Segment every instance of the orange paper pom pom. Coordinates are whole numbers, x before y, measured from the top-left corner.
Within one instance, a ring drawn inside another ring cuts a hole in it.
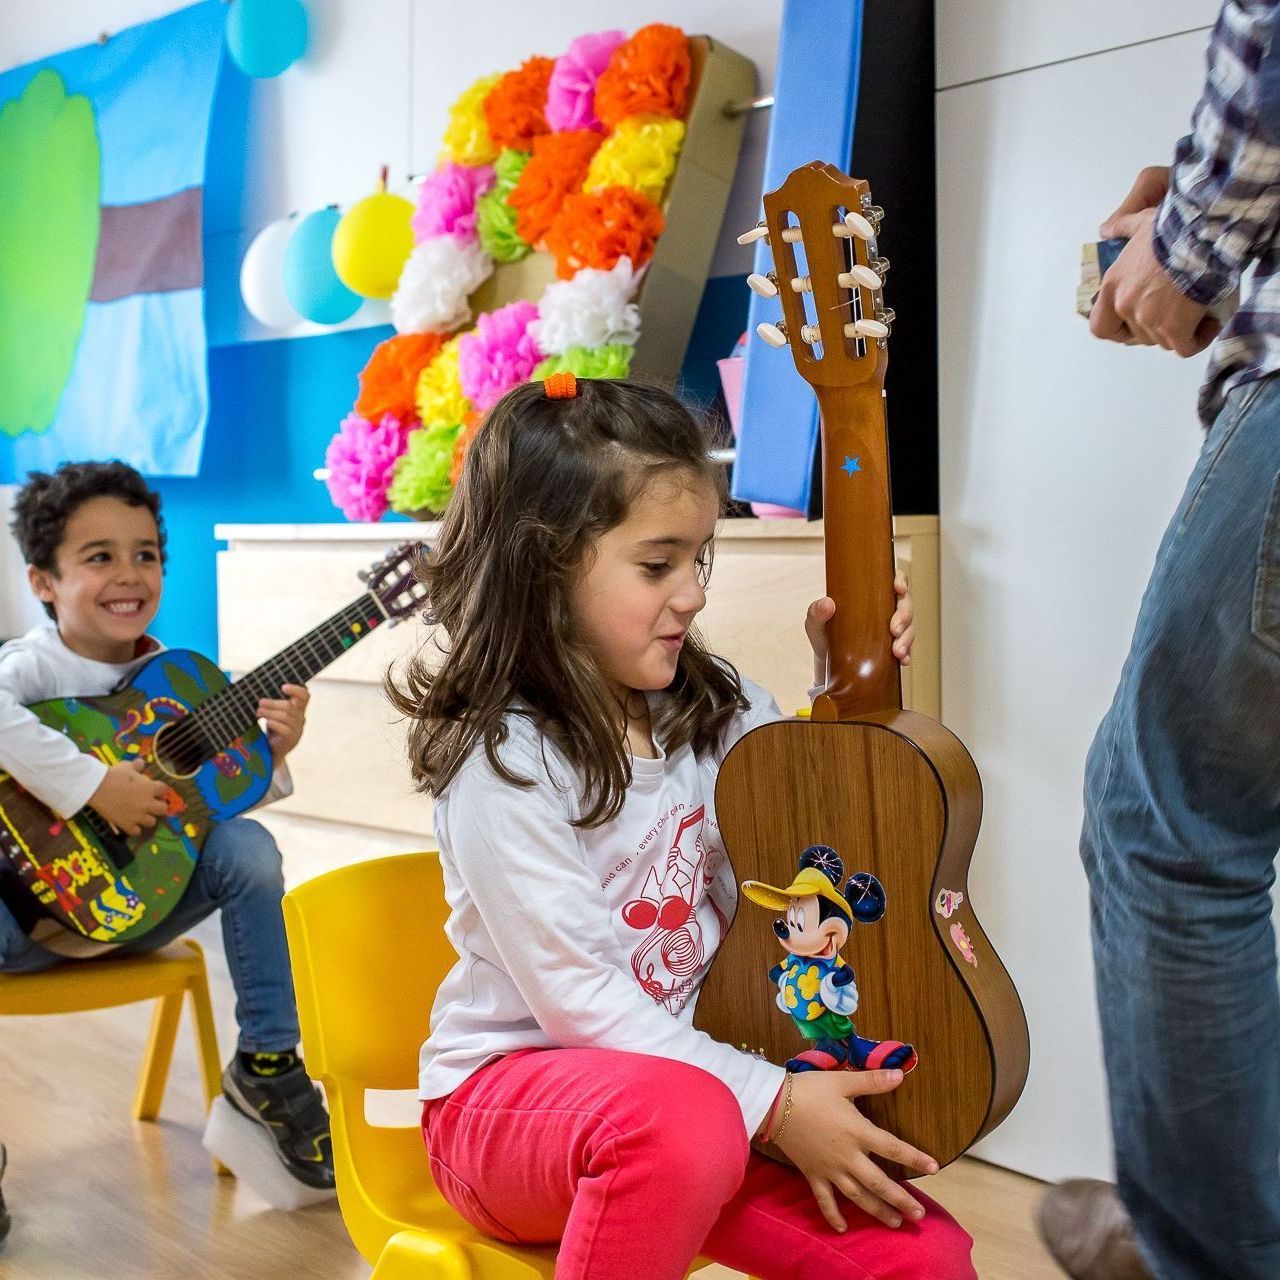
[[[450,484],[456,488],[461,478],[466,452],[484,420],[484,415],[478,412],[471,412],[465,417],[462,429],[455,441],[450,473]]]
[[[691,63],[688,38],[678,27],[657,23],[642,28],[616,50],[597,84],[594,106],[597,116],[611,131],[626,117],[647,114],[684,118],[691,75]]]
[[[659,207],[642,194],[625,187],[611,186],[588,193],[578,193],[567,198],[546,236],[546,248],[556,257],[558,277],[568,279],[585,267],[612,269],[623,255],[629,257],[633,268],[638,269],[652,257],[656,240],[665,227],[665,219]]]
[[[525,61],[519,69],[505,74],[485,99],[484,114],[490,135],[497,147],[528,151],[534,137],[551,132],[543,113],[554,60],[544,57],[534,57]]]
[[[387,413],[395,414],[402,422],[417,421],[416,390],[420,373],[439,351],[443,343],[441,334],[400,334],[385,340],[376,347],[359,377],[361,390],[355,406],[357,414],[376,423]]]
[[[516,211],[516,226],[520,237],[531,245],[543,239],[566,198],[581,187],[593,156],[603,141],[603,136],[589,129],[547,134],[534,140],[532,156],[524,168],[516,185],[508,197],[508,202]]]

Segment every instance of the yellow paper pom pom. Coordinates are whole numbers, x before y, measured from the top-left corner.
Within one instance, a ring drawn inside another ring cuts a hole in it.
[[[462,422],[473,407],[462,391],[458,360],[460,335],[447,342],[433,361],[423,369],[418,379],[416,400],[420,421],[424,427],[440,426]]]
[[[484,101],[503,77],[499,73],[480,79],[460,95],[451,108],[444,136],[443,157],[463,165],[478,165],[491,163],[498,156],[499,148],[492,140],[484,113]]]
[[[611,186],[622,186],[638,191],[656,203],[660,202],[668,180],[674,171],[685,133],[685,124],[677,119],[652,115],[638,115],[623,120],[594,154],[582,187],[585,192]]]

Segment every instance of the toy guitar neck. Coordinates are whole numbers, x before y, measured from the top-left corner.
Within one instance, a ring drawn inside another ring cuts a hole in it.
[[[211,661],[187,650],[164,650],[143,664],[126,687],[103,697],[50,699],[29,708],[38,718],[108,765],[142,759],[147,775],[168,785],[168,814],[136,838],[122,834],[90,807],[63,821],[9,775],[0,771],[0,864],[0,896],[32,938],[49,949],[70,956],[90,956],[150,932],[173,911],[194,871],[202,844],[212,826],[254,806],[269,789],[273,767],[267,740],[256,719],[261,698],[279,698],[282,684],[305,682],[381,625],[410,616],[425,604],[425,589],[417,582],[413,564],[421,544],[406,544],[368,572],[366,592],[292,644],[232,684]]]

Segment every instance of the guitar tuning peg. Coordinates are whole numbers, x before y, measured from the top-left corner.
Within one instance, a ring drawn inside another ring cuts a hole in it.
[[[837,284],[844,288],[861,287],[877,291],[882,285],[882,277],[872,267],[855,264],[846,272],[840,273],[837,278]]]
[[[896,319],[896,312],[891,308],[884,307],[876,310],[876,318],[886,324],[891,326]]]
[[[832,232],[836,237],[845,237],[854,236],[865,241],[869,241],[875,237],[876,231],[875,227],[869,219],[854,211],[850,211],[845,214],[843,222],[833,225]]]
[[[821,341],[821,333],[820,326],[816,324],[807,324],[802,327],[800,332],[802,340],[808,344],[813,345]]]
[[[746,282],[750,290],[758,296],[765,297],[773,297],[777,295],[778,291],[776,280],[772,275],[766,275],[758,273],[751,273],[747,278]]]
[[[361,569],[356,575],[358,580],[363,584],[367,584],[371,577],[371,571],[367,569]]]
[[[761,221],[753,228],[737,237],[737,243],[745,246],[753,243],[758,240],[763,238],[767,240],[768,236],[767,224]]]
[[[870,260],[870,267],[877,272],[882,281],[887,275],[890,269],[890,260],[884,257],[875,257]]]
[[[785,324],[773,324],[766,322],[757,325],[756,333],[771,347],[780,348],[786,346],[788,341],[786,334]]]
[[[782,233],[782,238],[784,242],[793,244],[802,242],[803,238],[803,234],[800,227],[785,227]]]
[[[877,231],[883,221],[885,214],[883,208],[872,204],[867,206],[863,211],[866,217]]]
[[[843,326],[845,336],[853,338],[858,337],[879,339],[889,336],[889,325],[881,321],[863,318]]]
[[[812,292],[812,281],[811,277],[806,275],[801,277],[795,277],[791,279],[790,284],[792,290],[797,293]]]

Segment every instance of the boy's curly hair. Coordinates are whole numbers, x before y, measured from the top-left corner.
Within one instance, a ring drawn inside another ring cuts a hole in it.
[[[50,572],[56,572],[56,552],[64,540],[67,521],[85,501],[102,496],[116,497],[131,506],[143,506],[150,510],[156,522],[162,563],[165,555],[165,531],[160,512],[160,496],[150,489],[139,472],[121,461],[64,463],[52,473],[32,472],[15,497],[10,528],[28,565]],[[45,608],[50,617],[55,616],[52,607],[46,603]]]

